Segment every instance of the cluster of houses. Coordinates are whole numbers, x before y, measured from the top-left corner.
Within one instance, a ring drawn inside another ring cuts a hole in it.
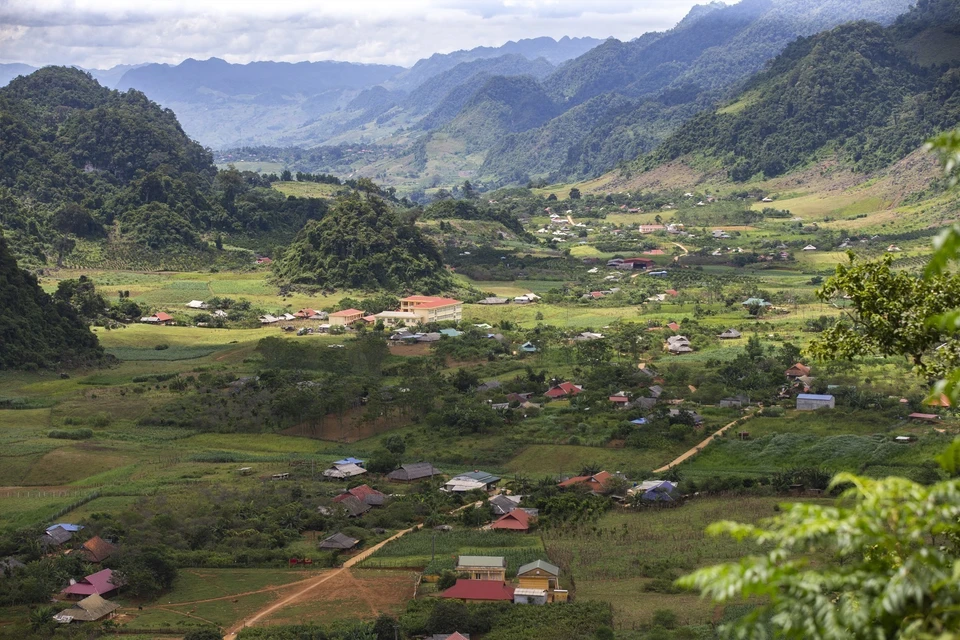
[[[52,617],[56,622],[66,624],[73,622],[93,622],[109,620],[121,606],[106,599],[116,593],[122,584],[111,569],[101,569],[78,580],[71,579],[57,596],[56,600],[72,602],[71,606],[60,611]],[[65,555],[78,555],[88,564],[99,565],[116,553],[118,546],[98,536],[93,536],[78,546],[70,546],[85,527],[70,523],[58,523],[48,526],[39,539],[39,546],[47,553],[61,553]],[[5,571],[12,571],[26,566],[16,558],[10,557],[0,560],[0,576]]]
[[[504,305],[511,303],[523,305],[534,303],[540,300],[542,296],[532,293],[528,293],[523,295],[512,298],[502,297],[488,297],[477,301],[477,304],[489,306]]]
[[[458,557],[455,572],[467,578],[458,578],[454,586],[440,593],[440,597],[465,602],[512,602],[516,604],[528,604],[541,605],[568,602],[569,592],[559,586],[560,568],[544,560],[536,560],[517,568],[517,585],[506,582],[507,564],[505,558],[497,556],[473,556],[463,555]]]

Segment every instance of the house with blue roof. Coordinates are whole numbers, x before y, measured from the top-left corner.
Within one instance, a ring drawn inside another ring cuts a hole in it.
[[[352,457],[348,457],[338,461],[336,461],[332,464],[335,466],[344,465],[348,465],[353,464],[362,467],[365,461]]]
[[[537,352],[537,347],[533,343],[528,341],[521,345],[520,349],[525,352],[529,353],[533,353]]]

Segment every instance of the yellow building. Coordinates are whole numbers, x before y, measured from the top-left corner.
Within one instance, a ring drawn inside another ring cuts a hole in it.
[[[420,322],[424,323],[448,321],[458,322],[462,320],[462,301],[440,297],[415,295],[400,299],[400,312],[408,312],[416,314]]]
[[[505,582],[506,566],[506,560],[502,557],[480,556],[459,556],[456,569],[457,573],[466,575],[470,580],[489,580]]]
[[[364,314],[363,311],[352,308],[329,314],[328,321],[330,325],[348,326],[362,319]]]
[[[558,567],[542,560],[538,560],[522,566],[518,569],[517,576],[520,588],[542,590],[547,593],[547,603],[558,602],[566,602],[568,598],[568,591],[559,588],[558,577],[560,571]]]

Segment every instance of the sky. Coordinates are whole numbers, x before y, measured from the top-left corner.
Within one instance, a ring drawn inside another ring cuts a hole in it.
[[[0,63],[20,62],[33,65],[66,64],[95,68],[150,62],[178,63],[187,58],[204,59],[215,56],[237,64],[256,60],[295,61],[335,60],[408,66],[429,55],[482,46],[498,46],[508,41],[541,36],[632,39],[644,33],[672,28],[697,1],[691,0],[224,0],[0,0]]]

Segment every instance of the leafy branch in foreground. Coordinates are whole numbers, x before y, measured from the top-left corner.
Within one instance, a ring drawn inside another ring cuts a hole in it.
[[[704,568],[678,580],[681,586],[700,589],[704,595],[720,603],[756,599],[762,604],[739,620],[720,629],[727,638],[795,638],[831,640],[898,638],[955,638],[960,625],[960,559],[956,539],[960,531],[960,481],[951,479],[927,487],[899,477],[876,480],[842,472],[833,479],[833,486],[852,485],[834,506],[792,504],[782,514],[759,526],[719,521],[707,529],[713,535],[728,534],[740,540],[752,540],[770,550],[735,562]],[[960,440],[951,447],[950,459],[960,457]]]

